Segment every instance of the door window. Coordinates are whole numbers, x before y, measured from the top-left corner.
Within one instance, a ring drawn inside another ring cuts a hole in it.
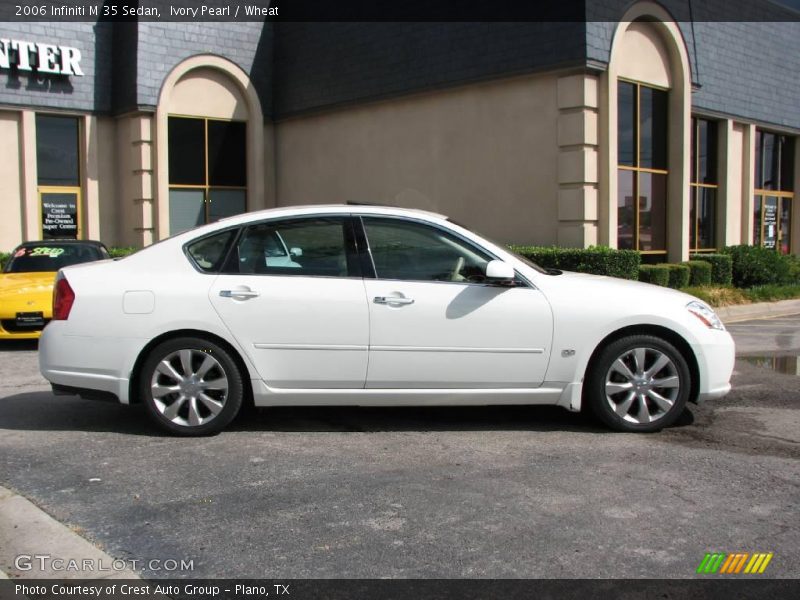
[[[485,279],[486,264],[494,258],[462,240],[438,228],[415,222],[395,219],[364,217],[363,221],[376,274],[379,279],[482,283]]]
[[[226,272],[233,273],[302,276],[360,277],[357,257],[353,248],[350,221],[343,217],[316,218],[263,222],[249,227],[243,232],[227,265]]]

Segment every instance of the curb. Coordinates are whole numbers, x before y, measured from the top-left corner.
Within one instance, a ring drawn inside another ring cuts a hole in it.
[[[760,319],[765,319],[800,314],[800,299],[789,300],[741,305],[735,305],[717,308],[713,309],[724,323],[732,323],[740,321]]]
[[[141,579],[139,575],[130,569],[112,570],[113,558],[66,526],[59,522],[25,498],[0,485],[0,579]],[[64,567],[55,568],[50,560],[44,569],[38,560],[30,560],[31,569],[20,569],[16,563],[20,555],[32,556],[42,555],[63,561]],[[84,570],[85,561],[89,561],[98,568]],[[69,568],[70,561],[75,561],[76,569]]]

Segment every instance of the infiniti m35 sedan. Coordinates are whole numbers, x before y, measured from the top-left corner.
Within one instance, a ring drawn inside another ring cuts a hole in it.
[[[586,408],[611,429],[647,433],[672,425],[688,403],[725,396],[734,364],[734,342],[712,309],[698,299],[676,291],[628,280],[543,269],[439,215],[420,211],[368,206],[318,206],[274,209],[232,217],[173,237],[121,260],[67,267],[57,277],[52,319],[43,332],[39,350],[41,372],[57,393],[110,398],[126,404],[143,403],[155,423],[178,436],[216,433],[232,421],[246,401],[258,406],[346,405],[373,406],[528,404],[556,404],[574,412]]]

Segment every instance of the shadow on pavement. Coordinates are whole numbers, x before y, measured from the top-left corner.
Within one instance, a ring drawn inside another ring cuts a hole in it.
[[[365,432],[398,431],[558,431],[610,433],[589,417],[552,406],[480,406],[469,407],[276,407],[245,410],[226,430],[249,432]],[[106,432],[157,437],[166,436],[151,422],[143,407],[80,399],[76,397],[54,396],[46,392],[19,394],[0,399],[0,429],[27,431],[65,431]]]
[[[32,339],[30,340],[0,340],[0,351],[38,351],[38,339]]]

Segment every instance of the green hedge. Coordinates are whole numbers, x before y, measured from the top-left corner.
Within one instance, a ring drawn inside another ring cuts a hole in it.
[[[769,249],[756,246],[740,245],[727,247],[722,251],[732,258],[732,282],[734,286],[741,288],[748,288],[761,285],[790,285],[800,282],[800,268],[795,257],[781,255],[773,249]]]
[[[658,264],[656,265],[640,265],[638,272],[638,280],[643,282],[666,287],[669,285],[670,273],[669,265],[663,264]]]
[[[639,253],[631,250],[617,250],[602,246],[594,246],[587,249],[551,247],[523,246],[512,245],[511,250],[529,259],[545,268],[549,268],[602,275],[634,280],[638,279],[638,271],[641,260]]]
[[[680,289],[688,286],[690,278],[691,272],[689,267],[683,264],[672,264],[664,263],[661,265],[667,267],[669,273],[668,280],[668,287],[675,289]]]
[[[690,260],[700,260],[710,263],[712,267],[711,278],[711,283],[719,285],[727,286],[732,284],[732,259],[729,254],[713,253],[698,253],[690,255]]]
[[[0,270],[1,272],[10,257],[10,253],[6,252],[0,252]]]
[[[140,249],[133,247],[110,247],[108,249],[110,257],[115,259],[124,257],[134,253]]]
[[[704,260],[689,260],[680,264],[686,265],[690,270],[690,280],[689,285],[694,286],[702,286],[711,284],[712,272],[712,264]]]

